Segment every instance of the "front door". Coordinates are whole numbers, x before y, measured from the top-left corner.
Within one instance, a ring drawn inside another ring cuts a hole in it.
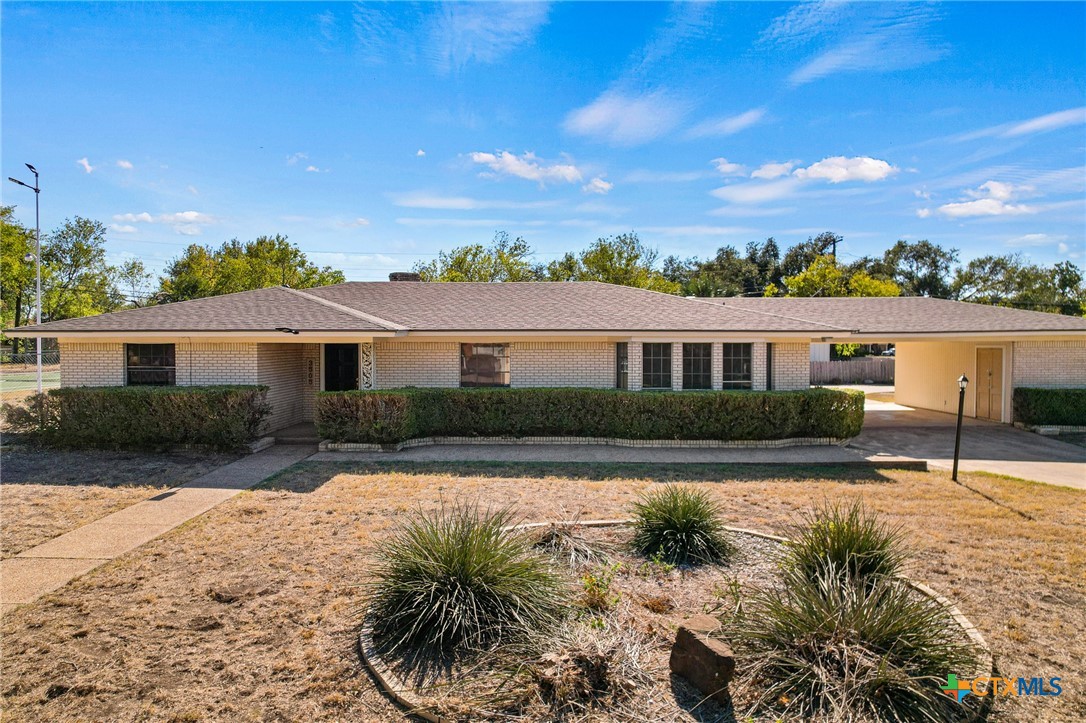
[[[359,348],[357,344],[324,344],[324,391],[339,391],[359,389]]]
[[[978,348],[977,353],[976,418],[1002,421],[1003,391],[1003,354],[1002,349],[990,348]]]

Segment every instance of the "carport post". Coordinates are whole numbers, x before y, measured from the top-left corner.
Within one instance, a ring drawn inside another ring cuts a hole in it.
[[[952,480],[957,482],[962,425],[963,417],[965,392],[969,381],[964,374],[958,378],[959,394],[959,399],[956,430],[956,434],[952,476]]]

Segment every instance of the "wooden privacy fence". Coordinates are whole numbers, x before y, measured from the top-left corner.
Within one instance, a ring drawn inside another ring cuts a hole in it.
[[[811,384],[819,385],[830,384],[853,384],[867,381],[883,384],[890,384],[894,382],[895,359],[891,357],[865,357],[857,359],[829,361],[811,361]]]

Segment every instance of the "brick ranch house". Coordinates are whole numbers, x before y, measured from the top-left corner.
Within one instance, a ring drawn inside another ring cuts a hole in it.
[[[809,345],[813,342],[891,341],[897,344],[898,403],[946,412],[957,409],[957,377],[964,372],[972,379],[965,413],[1010,423],[1010,399],[1015,386],[1086,387],[1086,319],[924,298],[816,299],[690,299],[598,282],[438,283],[394,281],[348,283],[303,290],[276,287],[10,329],[10,335],[57,338],[61,351],[62,386],[267,384],[272,430],[313,419],[316,392],[324,390],[476,386],[621,388],[630,390],[743,389],[795,390],[809,387]]]

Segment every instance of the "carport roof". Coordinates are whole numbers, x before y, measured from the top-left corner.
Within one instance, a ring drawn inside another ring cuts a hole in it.
[[[806,319],[816,319],[824,323],[849,329],[854,333],[888,335],[925,334],[1045,332],[1064,333],[1080,331],[1086,333],[1086,318],[924,297],[764,298],[736,297],[714,300],[728,308],[765,312]]]

